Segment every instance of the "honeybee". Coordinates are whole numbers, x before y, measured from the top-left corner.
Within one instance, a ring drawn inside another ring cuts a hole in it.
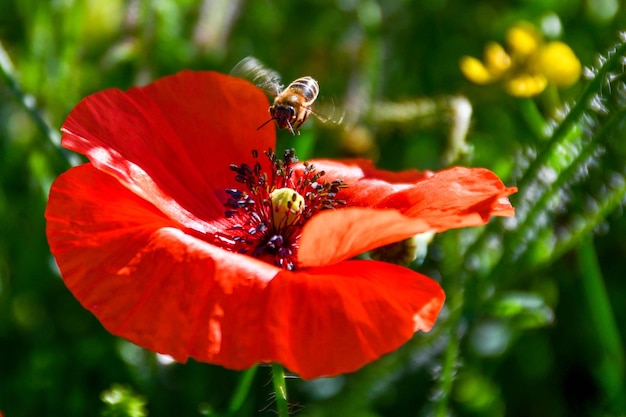
[[[260,61],[253,57],[246,57],[233,67],[231,75],[247,79],[263,90],[269,95],[274,97],[274,102],[269,108],[271,118],[258,127],[258,130],[274,120],[280,129],[288,129],[293,135],[300,134],[299,129],[312,113],[322,122],[340,123],[343,118],[333,119],[322,116],[314,110],[312,106],[319,94],[319,84],[315,79],[309,76],[301,77],[297,79],[284,88],[281,82],[281,77],[276,71],[266,68]]]

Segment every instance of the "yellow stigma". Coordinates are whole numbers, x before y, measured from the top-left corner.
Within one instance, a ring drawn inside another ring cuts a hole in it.
[[[291,225],[298,221],[305,207],[305,198],[291,188],[279,188],[270,193],[270,197],[272,204],[272,213],[274,226],[280,228]]]

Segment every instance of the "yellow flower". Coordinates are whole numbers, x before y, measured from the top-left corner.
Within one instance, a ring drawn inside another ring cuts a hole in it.
[[[507,31],[506,38],[507,43],[513,55],[517,55],[523,57],[530,56],[536,52],[540,48],[542,41],[541,35],[536,29],[535,27],[527,23],[519,23],[519,24],[511,28]]]
[[[486,46],[484,52],[484,60],[487,67],[489,71],[497,76],[500,76],[510,69],[511,65],[511,59],[504,49],[501,45],[495,42],[489,42]]]
[[[572,50],[567,44],[558,41],[554,41],[547,44],[541,49],[538,59],[539,71],[545,75],[548,81],[560,87],[568,87],[576,83],[581,76],[582,68],[580,62]]]
[[[509,94],[516,97],[532,97],[542,92],[547,87],[548,79],[540,74],[536,75],[522,74],[508,79],[504,82],[505,91]]]
[[[486,84],[497,80],[496,75],[491,73],[481,61],[473,57],[465,56],[461,58],[460,65],[461,70],[465,76],[467,78],[471,81],[476,84]]]
[[[565,43],[556,41],[545,43],[539,31],[529,23],[521,23],[507,30],[506,37],[506,49],[499,44],[491,41],[485,46],[483,60],[467,56],[462,57],[460,61],[460,68],[465,77],[472,82],[481,85],[501,81],[506,92],[514,97],[530,97],[541,94],[550,82],[558,87],[568,87],[576,83],[581,75],[581,64],[572,49]]]

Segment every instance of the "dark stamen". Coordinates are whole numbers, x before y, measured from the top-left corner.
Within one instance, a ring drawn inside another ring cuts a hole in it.
[[[295,165],[299,162],[294,149],[286,149],[280,160],[270,147],[263,153],[269,162],[270,170],[263,168],[263,164],[258,160],[259,153],[256,149],[251,152],[255,161],[252,167],[244,163],[240,165],[231,164],[229,169],[235,173],[234,179],[243,187],[226,189],[225,209],[224,216],[235,222],[227,232],[216,236],[226,250],[268,260],[279,267],[290,270],[295,269],[299,237],[305,222],[320,210],[332,209],[346,205],[346,201],[336,199],[337,193],[348,186],[340,180],[323,181],[324,171],[317,172],[313,164],[305,162],[297,169]],[[294,191],[280,204],[273,201],[273,191],[286,188]],[[284,216],[275,218],[273,211],[278,210],[281,204]]]

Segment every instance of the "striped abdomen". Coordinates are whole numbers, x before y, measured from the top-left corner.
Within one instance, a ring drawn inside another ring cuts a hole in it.
[[[302,95],[306,102],[301,104],[308,106],[312,104],[318,96],[319,92],[319,86],[317,81],[311,77],[307,76],[296,79],[285,89],[285,92],[291,91],[297,94]]]

